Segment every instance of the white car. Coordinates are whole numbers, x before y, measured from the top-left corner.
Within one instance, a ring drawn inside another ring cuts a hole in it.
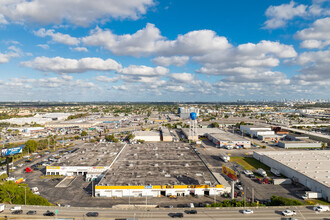
[[[330,211],[329,206],[323,205],[317,205],[319,206],[315,206],[314,205],[313,210],[319,212]]]
[[[247,210],[243,210],[243,214],[253,214],[254,213],[253,210],[249,209],[245,209]]]
[[[243,190],[243,189],[242,185],[236,185],[236,188],[239,190]]]
[[[247,176],[251,175],[252,173],[253,175],[253,172],[249,170],[244,170],[243,173]]]
[[[282,211],[282,215],[287,216],[291,216],[296,215],[296,212],[288,209],[284,211]]]

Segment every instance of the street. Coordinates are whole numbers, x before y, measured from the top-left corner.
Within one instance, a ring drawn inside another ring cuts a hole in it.
[[[24,219],[54,219],[54,217],[44,217],[42,214],[48,210],[53,211],[58,210],[57,218],[75,218],[75,220],[85,219],[89,219],[85,214],[88,212],[98,212],[100,217],[94,217],[90,219],[110,219],[135,218],[140,220],[143,219],[170,219],[169,213],[176,213],[180,212],[184,214],[184,218],[193,219],[246,219],[275,219],[277,220],[282,218],[281,212],[288,207],[267,207],[251,208],[255,212],[252,214],[243,214],[241,211],[245,209],[241,207],[229,208],[197,208],[198,213],[190,215],[184,213],[185,210],[190,210],[188,209],[160,209],[156,208],[144,209],[142,208],[138,209],[134,208],[126,209],[96,208],[77,208],[51,207],[29,206],[21,206],[24,214],[18,215],[11,215],[9,209],[12,205],[7,205],[5,212],[0,214],[0,218],[5,216],[10,217],[7,219],[13,219],[24,216]],[[300,206],[302,207],[290,207],[291,210],[295,210],[297,214],[294,218],[301,219],[311,219],[324,220],[329,219],[329,213],[317,213],[310,207]],[[29,216],[24,213],[30,210],[37,210],[37,215]]]

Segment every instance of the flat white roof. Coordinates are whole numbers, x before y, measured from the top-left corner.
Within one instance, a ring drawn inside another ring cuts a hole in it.
[[[297,171],[302,174],[326,186],[330,187],[330,150],[317,150],[301,151],[296,151],[271,152],[255,152],[259,154],[267,156],[279,162],[292,169]]]
[[[160,132],[158,131],[135,131],[134,130],[133,135],[138,136],[160,136]]]
[[[241,136],[228,132],[224,131],[219,132],[221,133],[209,134],[209,135],[221,141],[239,141],[250,142],[250,141],[246,139]]]

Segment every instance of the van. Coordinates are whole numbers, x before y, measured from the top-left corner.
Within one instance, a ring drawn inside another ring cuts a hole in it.
[[[194,208],[194,204],[192,203],[190,203],[190,208]]]
[[[10,207],[10,211],[22,210],[20,209],[22,209],[21,206],[15,206],[11,208]]]

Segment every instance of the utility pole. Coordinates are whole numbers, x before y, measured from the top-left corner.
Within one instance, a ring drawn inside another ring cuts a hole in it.
[[[243,201],[244,199],[244,208],[246,205],[246,187],[244,187],[243,190],[244,196]]]
[[[94,197],[94,180],[92,178],[92,197]]]

